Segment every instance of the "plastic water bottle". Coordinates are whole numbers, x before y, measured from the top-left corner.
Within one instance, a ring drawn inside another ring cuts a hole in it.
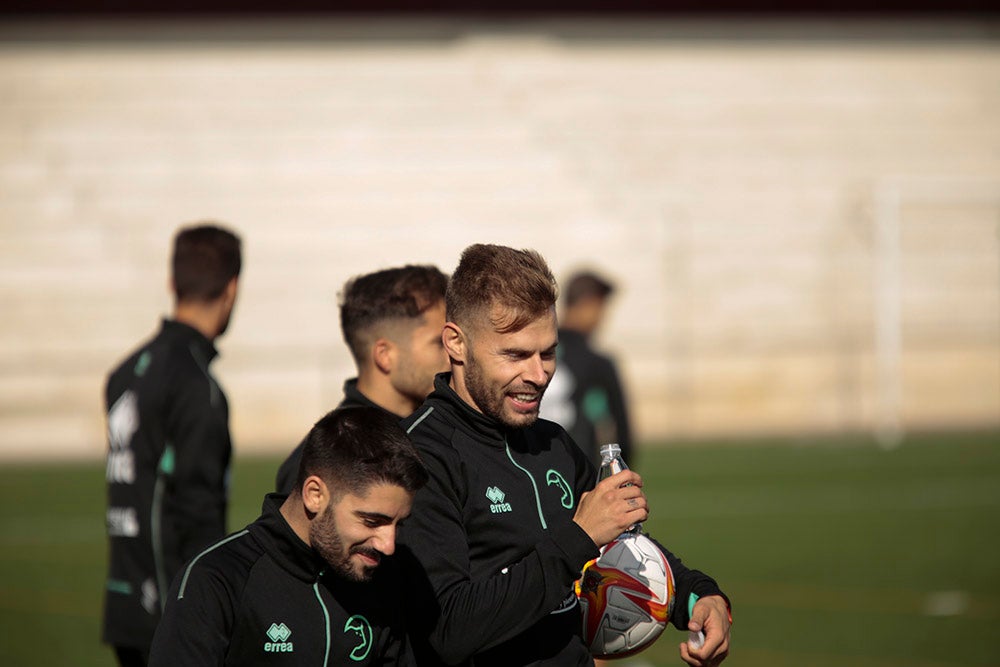
[[[602,458],[598,478],[599,482],[628,468],[621,455],[620,445],[613,443],[601,445],[600,452]]]
[[[602,459],[598,475],[598,482],[618,473],[629,469],[621,454],[620,444],[610,443],[601,446],[600,451]],[[623,534],[635,534],[640,532],[641,527],[641,523],[636,523],[627,529]],[[626,483],[625,486],[631,486],[631,483]]]

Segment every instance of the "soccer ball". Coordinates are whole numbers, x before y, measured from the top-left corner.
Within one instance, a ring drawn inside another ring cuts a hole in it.
[[[604,547],[600,556],[585,566],[576,587],[583,614],[583,637],[591,653],[597,658],[620,658],[635,654],[647,647],[660,636],[670,616],[674,601],[674,582],[672,572],[664,555],[652,540],[642,534],[624,534]]]

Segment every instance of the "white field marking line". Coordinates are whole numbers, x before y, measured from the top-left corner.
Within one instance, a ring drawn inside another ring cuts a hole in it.
[[[959,590],[952,590],[948,591],[940,591],[929,593],[926,597],[924,605],[924,614],[933,617],[947,617],[964,615],[969,609],[971,605],[971,597],[968,592]]]

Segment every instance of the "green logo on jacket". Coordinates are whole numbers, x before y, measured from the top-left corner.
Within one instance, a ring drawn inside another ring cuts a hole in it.
[[[362,615],[354,615],[349,618],[345,624],[344,629],[345,634],[350,631],[356,633],[359,639],[359,644],[350,652],[350,658],[354,661],[362,661],[368,656],[373,642],[373,633],[369,622]]]
[[[557,470],[551,469],[546,472],[546,481],[548,485],[555,485],[562,493],[560,500],[563,507],[571,510],[574,506],[574,499],[572,487],[567,482],[563,476]]]
[[[293,652],[293,643],[286,640],[291,636],[291,631],[286,624],[282,623],[272,623],[266,632],[269,642],[265,642],[264,647],[264,651],[269,653],[288,652]]]

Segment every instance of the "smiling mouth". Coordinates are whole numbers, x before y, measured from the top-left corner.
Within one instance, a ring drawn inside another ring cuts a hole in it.
[[[379,565],[381,558],[381,554],[376,551],[367,549],[363,550],[359,550],[355,551],[355,554],[361,557],[363,563],[367,566],[373,567]]]
[[[519,404],[528,407],[532,407],[537,404],[540,399],[541,394],[537,392],[527,393],[519,392],[513,393],[507,394],[515,404]]]

